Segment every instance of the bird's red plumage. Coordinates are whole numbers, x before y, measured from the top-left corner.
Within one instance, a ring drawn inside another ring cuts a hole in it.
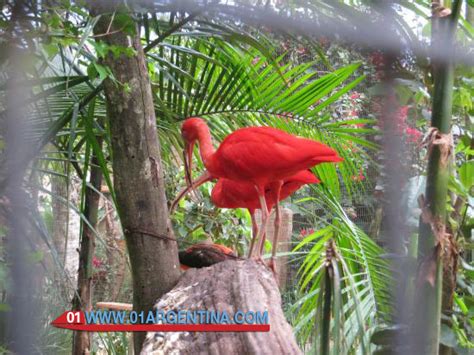
[[[342,160],[333,149],[317,141],[298,137],[277,129],[269,127],[249,127],[236,130],[225,138],[215,153],[208,151],[203,152],[205,166],[214,177],[222,177],[238,181],[242,180],[251,182],[262,187],[270,182],[284,179],[293,175],[300,171],[305,170],[323,162],[338,162]],[[208,128],[194,118],[192,122],[196,130],[202,131]],[[186,133],[187,136],[196,137],[204,136],[205,134]],[[185,131],[192,132],[188,124]]]
[[[238,206],[242,196],[255,196],[262,210],[262,221],[253,241],[264,239],[266,222],[268,217],[267,197],[274,201],[271,205],[277,204],[276,216],[279,216],[278,200],[282,197],[281,189],[286,179],[301,171],[306,170],[320,163],[342,161],[335,150],[319,142],[295,136],[271,127],[251,127],[239,129],[228,135],[222,142],[216,152],[213,146],[209,129],[204,120],[197,118],[190,118],[184,122],[182,129],[182,135],[185,141],[185,151],[184,157],[186,174],[189,188],[193,185],[191,177],[193,146],[198,141],[202,160],[207,170],[199,179],[206,181],[215,178],[232,180],[236,183],[244,183],[254,187],[254,192],[242,186],[237,188],[237,198],[228,198],[225,202],[232,206]],[[274,242],[277,246],[279,228],[279,218],[275,218],[275,233]],[[253,198],[245,203],[252,208],[256,207]],[[272,248],[272,261],[275,256],[276,248]],[[266,196],[266,189],[270,189],[270,196]],[[296,190],[298,185],[289,185]],[[253,242],[249,250],[251,255]]]
[[[219,179],[212,191],[211,198],[212,202],[218,207],[223,208],[245,208],[249,209],[251,213],[256,209],[260,208],[260,204],[256,190],[254,185],[250,183],[231,180],[223,178]],[[319,181],[310,170],[304,170],[288,178],[284,179],[280,194],[280,201],[287,198],[305,184],[318,183]],[[266,188],[265,193],[266,202],[269,210],[276,204],[276,192],[271,188]]]

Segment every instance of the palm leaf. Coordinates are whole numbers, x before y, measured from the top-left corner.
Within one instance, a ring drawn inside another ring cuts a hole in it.
[[[304,343],[311,335],[315,326],[315,319],[308,316],[314,310],[313,306],[319,297],[322,279],[320,275],[322,270],[325,252],[325,245],[328,240],[333,239],[338,253],[338,258],[342,267],[342,273],[340,277],[342,302],[337,301],[340,317],[344,319],[342,337],[338,336],[336,329],[332,331],[333,337],[339,337],[339,348],[354,349],[359,347],[364,353],[369,350],[368,335],[374,326],[377,319],[387,319],[391,311],[388,292],[391,276],[390,267],[386,260],[382,259],[383,250],[378,246],[358,227],[349,219],[335,197],[324,188],[318,187],[313,189],[315,193],[314,201],[331,211],[332,221],[329,223],[321,221],[325,226],[303,240],[295,247],[294,251],[309,250],[300,270],[300,289],[303,295],[303,301],[296,301],[291,312],[297,312],[295,330],[300,340]],[[305,202],[311,201],[312,197],[305,199]]]

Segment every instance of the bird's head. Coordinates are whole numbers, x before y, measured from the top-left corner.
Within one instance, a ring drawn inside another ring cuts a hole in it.
[[[181,131],[182,136],[185,142],[192,142],[197,140],[198,139],[199,133],[203,128],[207,127],[207,126],[206,122],[202,119],[197,117],[193,117],[184,121]]]
[[[192,183],[191,173],[192,171],[192,157],[195,143],[198,139],[199,133],[202,126],[207,127],[206,122],[202,119],[197,117],[193,117],[188,119],[183,123],[181,131],[182,136],[185,144],[183,154],[184,163],[185,167],[186,181],[189,188]]]

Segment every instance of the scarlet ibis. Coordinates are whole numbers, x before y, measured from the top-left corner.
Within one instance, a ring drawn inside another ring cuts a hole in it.
[[[192,246],[183,251],[179,251],[179,259],[182,269],[185,270],[189,268],[200,268],[210,266],[219,262],[231,259],[236,259],[238,258],[232,249],[220,244],[212,244],[200,243]]]
[[[211,193],[211,200],[217,207],[224,208],[247,208],[252,218],[252,224],[253,236],[248,255],[250,257],[252,253],[255,240],[257,227],[255,219],[255,210],[260,208],[259,200],[253,185],[247,182],[240,182],[223,178],[218,180]],[[285,179],[281,188],[279,201],[284,200],[295,192],[305,184],[319,183],[319,181],[313,173],[309,170],[305,170]],[[269,214],[277,201],[276,191],[266,187],[265,194],[265,198]],[[263,236],[260,249],[260,255],[264,244],[265,239]],[[273,245],[273,255],[276,250],[276,245]]]
[[[217,183],[213,189],[211,195],[211,200],[217,207],[224,208],[248,208],[252,219],[252,242],[250,247],[248,256],[251,256],[257,232],[257,226],[255,218],[255,210],[260,208],[260,203],[254,187],[251,183],[245,182],[240,182],[222,178]],[[296,191],[305,184],[319,183],[319,180],[315,177],[309,169],[298,173],[288,178],[284,179],[280,194],[280,201],[285,199]],[[276,192],[270,188],[265,188],[265,198],[269,214],[276,201]],[[199,178],[192,183],[193,189],[212,179],[207,175]],[[189,187],[179,193],[172,205],[171,213],[179,201],[190,189]],[[264,240],[260,244],[263,249]]]
[[[188,185],[191,185],[192,157],[195,143],[199,142],[200,154],[207,171],[201,176],[205,179],[213,178],[225,178],[242,182],[249,182],[255,187],[260,203],[262,214],[262,221],[255,240],[259,241],[265,231],[268,215],[265,197],[265,188],[275,189],[276,203],[275,233],[274,244],[277,245],[279,230],[280,210],[278,202],[280,198],[280,191],[284,180],[302,170],[308,169],[320,163],[342,161],[337,152],[320,142],[295,136],[278,129],[267,127],[250,127],[238,129],[225,138],[216,151],[213,147],[209,128],[203,119],[195,117],[186,120],[182,127],[182,136],[185,142],[185,167]],[[271,265],[274,265],[272,256]]]

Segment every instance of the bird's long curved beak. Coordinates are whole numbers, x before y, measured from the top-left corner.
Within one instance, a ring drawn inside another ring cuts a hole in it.
[[[189,189],[190,188],[192,187],[192,160],[193,156],[194,142],[189,142],[191,143],[185,142],[185,147],[183,152],[183,156],[185,168],[185,173],[186,183]]]

